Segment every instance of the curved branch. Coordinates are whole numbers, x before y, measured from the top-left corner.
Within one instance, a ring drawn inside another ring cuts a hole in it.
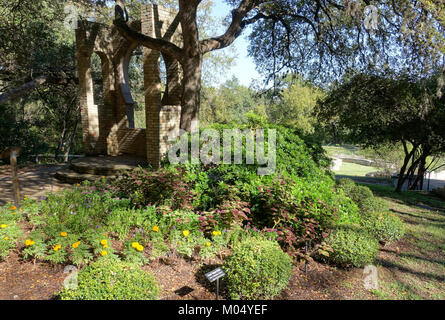
[[[18,98],[22,96],[26,93],[30,91],[47,82],[49,78],[48,76],[40,76],[18,87],[0,95],[0,104],[5,103],[11,100]]]
[[[203,53],[206,53],[215,50],[224,48],[232,44],[235,40],[241,33],[246,26],[256,21],[261,18],[260,14],[251,19],[245,20],[244,19],[250,11],[254,9],[258,4],[263,3],[268,1],[242,0],[238,8],[232,11],[232,20],[230,25],[224,34],[220,36],[207,39],[201,41],[201,49]]]
[[[160,38],[153,38],[138,32],[130,28],[127,24],[123,19],[115,19],[113,23],[117,27],[120,34],[129,41],[133,41],[145,47],[155,50],[159,51],[162,53],[170,56],[182,63],[184,59],[183,49],[170,42]]]

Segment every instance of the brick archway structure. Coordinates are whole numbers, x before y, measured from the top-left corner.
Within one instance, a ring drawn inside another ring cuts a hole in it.
[[[129,41],[120,35],[116,27],[87,21],[80,21],[76,30],[77,57],[79,80],[79,90],[81,109],[83,142],[86,155],[106,155],[115,156],[123,154],[146,157],[148,163],[154,167],[159,167],[161,157],[165,154],[169,146],[168,137],[179,132],[181,109],[181,95],[182,91],[181,76],[181,70],[179,62],[168,56],[163,55],[167,73],[165,92],[161,91],[160,58],[160,52],[143,47],[143,64],[145,97],[146,129],[140,129],[134,128],[134,104],[129,84],[128,69],[132,53],[139,45]],[[176,11],[154,5],[147,5],[142,7],[141,20],[132,22],[132,28],[152,37],[167,39],[182,47],[182,35]],[[103,92],[103,105],[95,105],[93,96],[93,83],[91,73],[91,58],[94,53],[98,54],[102,64]]]

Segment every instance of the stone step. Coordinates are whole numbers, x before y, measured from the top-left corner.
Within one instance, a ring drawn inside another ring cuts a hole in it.
[[[146,159],[132,157],[120,156],[114,157],[104,156],[102,157],[88,157],[76,159],[71,162],[71,169],[78,173],[93,175],[104,176],[110,176],[119,174],[123,170],[131,170],[136,168],[139,166],[146,167]]]
[[[70,169],[66,169],[64,170],[56,171],[55,176],[57,179],[66,183],[73,184],[80,183],[86,180],[89,181],[94,181],[98,179],[101,179],[102,175],[97,175],[85,173],[81,173],[74,171]],[[107,176],[107,178],[113,178],[116,176]]]

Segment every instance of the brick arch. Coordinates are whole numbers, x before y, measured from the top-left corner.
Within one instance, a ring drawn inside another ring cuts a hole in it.
[[[174,131],[179,131],[180,115],[180,105],[182,89],[181,82],[181,70],[178,62],[167,56],[163,56],[167,71],[167,80],[165,94],[161,96],[159,63],[160,53],[143,47],[143,58],[146,119],[147,129],[134,129],[134,103],[129,84],[128,69],[132,53],[139,45],[122,37],[116,27],[87,21],[78,23],[79,27],[76,31],[76,39],[78,59],[79,89],[79,99],[81,106],[84,149],[86,154],[100,154],[115,155],[126,154],[144,156],[153,167],[159,166],[161,156],[166,152],[169,145],[168,136]],[[182,46],[182,36],[176,11],[153,5],[142,6],[141,20],[132,22],[130,27],[135,30],[154,37],[161,37]],[[102,63],[102,75],[104,82],[104,106],[100,108],[95,107],[94,103],[91,73],[91,57],[93,52],[98,54]]]

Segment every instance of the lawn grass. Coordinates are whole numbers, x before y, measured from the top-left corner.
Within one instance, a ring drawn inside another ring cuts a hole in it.
[[[441,210],[445,210],[445,201],[440,198],[432,193],[427,191],[403,191],[399,193],[395,192],[394,187],[390,186],[375,185],[369,184],[365,185],[370,188],[376,196],[391,199],[407,205],[425,206],[429,206]]]
[[[353,177],[354,176],[362,177],[366,176],[366,174],[373,172],[379,171],[379,168],[368,166],[361,165],[354,163],[343,162],[339,170],[335,171],[334,171],[336,175],[349,176]]]
[[[341,154],[350,155],[357,155],[358,148],[354,146],[351,146],[346,145],[342,146],[323,146],[326,152],[329,157],[333,157],[333,156]]]
[[[430,193],[407,191],[398,194],[390,187],[368,185],[375,195],[381,197],[387,201],[391,211],[398,215],[406,224],[407,230],[405,237],[401,240],[383,249],[376,262],[379,272],[379,290],[373,291],[378,299],[401,299],[405,300],[428,299],[445,300],[445,202]]]

